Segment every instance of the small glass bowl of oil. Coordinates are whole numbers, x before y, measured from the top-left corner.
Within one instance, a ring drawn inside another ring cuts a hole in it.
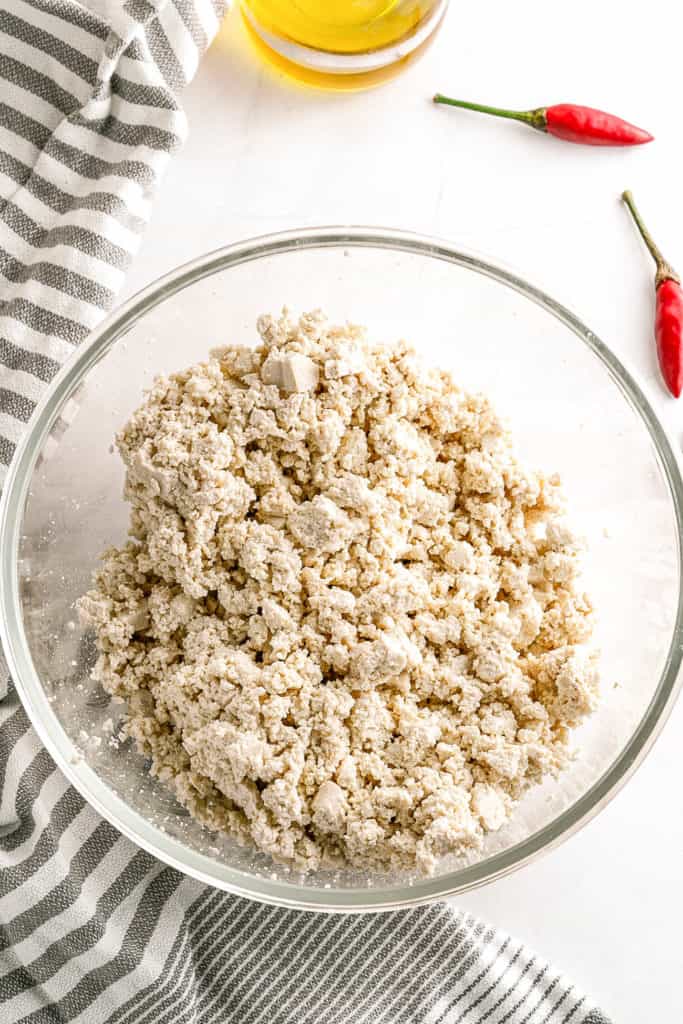
[[[301,81],[336,89],[354,89],[368,87],[390,77],[424,50],[440,25],[448,5],[448,0],[242,0],[242,12],[253,39],[260,51],[278,66]]]

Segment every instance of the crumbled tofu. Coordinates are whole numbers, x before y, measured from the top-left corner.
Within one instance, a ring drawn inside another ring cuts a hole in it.
[[[474,814],[479,816],[482,826],[489,831],[497,831],[504,823],[507,816],[505,794],[494,786],[484,783],[477,783],[473,788],[471,800],[471,806]]]
[[[302,548],[318,552],[336,552],[343,548],[348,542],[353,534],[353,525],[348,516],[330,499],[321,495],[317,495],[312,501],[302,503],[288,518],[287,524],[291,533]]]
[[[461,391],[447,373],[425,369],[407,344],[385,347],[369,343],[357,327],[333,327],[317,312],[299,319],[260,317],[261,345],[218,348],[206,362],[157,381],[116,440],[126,467],[125,495],[131,506],[130,541],[105,553],[92,590],[80,600],[80,617],[95,629],[99,655],[93,677],[127,709],[125,728],[161,779],[197,819],[302,870],[347,864],[369,870],[433,872],[443,856],[477,850],[487,833],[501,828],[526,790],[565,765],[571,729],[592,712],[598,697],[596,656],[589,646],[593,608],[579,586],[581,549],[565,519],[558,478],[527,472],[487,400]]]
[[[305,392],[316,388],[319,378],[319,369],[316,363],[304,355],[293,353],[281,356],[272,351],[261,367],[261,378],[265,384],[272,384],[287,392]]]
[[[339,834],[343,830],[346,814],[346,797],[342,788],[331,780],[325,780],[311,801],[313,824],[323,833]]]

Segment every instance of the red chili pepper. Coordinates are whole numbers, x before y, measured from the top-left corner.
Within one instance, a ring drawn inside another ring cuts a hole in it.
[[[653,140],[653,135],[613,115],[592,108],[570,104],[562,104],[525,111],[509,110],[453,99],[437,93],[433,98],[435,103],[449,105],[522,122],[538,130],[570,142],[598,146],[627,146],[644,144]]]
[[[663,257],[648,231],[636,207],[631,192],[626,190],[622,196],[647,247],[654,259],[657,267],[655,280],[656,294],[655,334],[660,368],[666,385],[671,394],[678,399],[683,389],[683,291],[678,275]]]

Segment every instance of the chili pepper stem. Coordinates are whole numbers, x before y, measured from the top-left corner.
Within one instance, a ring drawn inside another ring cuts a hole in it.
[[[652,237],[640,214],[630,190],[622,192],[622,199],[626,205],[637,228],[648,250],[655,261],[657,269],[656,276],[656,283],[657,287],[665,281],[670,279],[680,284],[680,277],[665,259]]]
[[[493,116],[515,120],[529,125],[541,131],[546,131],[547,127],[544,108],[526,111],[518,111],[495,107],[456,99],[437,93],[433,98],[434,103],[454,106],[460,108],[488,114]]]

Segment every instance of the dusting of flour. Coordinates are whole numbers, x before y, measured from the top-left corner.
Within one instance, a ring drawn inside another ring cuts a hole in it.
[[[561,769],[567,759],[569,732],[596,706],[597,684],[590,601],[578,588],[579,548],[564,520],[558,480],[523,468],[487,399],[462,392],[446,372],[423,368],[409,345],[382,346],[366,341],[358,327],[332,327],[316,312],[298,320],[260,318],[260,346],[216,349],[208,361],[156,382],[117,440],[127,470],[125,496],[131,506],[131,538],[124,547],[107,551],[93,588],[80,602],[81,616],[95,628],[100,655],[94,674],[107,691],[127,701],[127,730],[162,779],[196,818],[303,870],[332,865],[431,873],[442,855],[476,849],[486,832],[499,829],[527,788]]]

